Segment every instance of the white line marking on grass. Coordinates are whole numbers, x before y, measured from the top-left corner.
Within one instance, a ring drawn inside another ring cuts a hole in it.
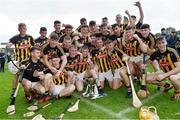
[[[126,118],[124,114],[131,112],[135,110],[137,109],[133,107],[132,106],[130,107],[128,107],[122,110],[118,113],[113,112],[112,110],[108,109],[103,106],[99,105],[95,103],[93,103],[90,101],[83,98],[81,98],[81,101],[92,106],[97,109],[98,109],[111,116],[116,118],[123,119],[129,119],[127,118]],[[160,92],[155,94],[154,94],[151,96],[150,96],[146,99],[141,102],[144,104],[153,99],[161,94]],[[76,94],[75,96],[74,94],[73,96],[77,98]]]
[[[120,118],[120,116],[116,113],[111,110],[106,108],[103,106],[99,105],[96,103],[94,103],[90,101],[83,98],[81,98],[81,101],[94,107],[95,108],[100,110],[109,115],[113,117]],[[73,95],[74,96],[77,98],[77,96]]]
[[[133,111],[137,109],[133,107],[129,107],[125,109],[120,111],[118,114],[120,117],[121,115],[121,117],[126,119],[127,118],[123,115],[125,114]],[[150,96],[146,99],[141,102],[144,104],[148,102],[148,101],[153,99],[161,94],[161,92],[159,92],[155,94],[151,96]]]

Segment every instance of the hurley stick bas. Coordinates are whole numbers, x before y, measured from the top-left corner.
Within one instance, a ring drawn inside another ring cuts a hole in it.
[[[135,91],[132,79],[130,71],[129,66],[127,61],[125,61],[126,63],[128,74],[131,86],[133,99],[133,106],[136,108],[140,108],[142,104],[138,97],[137,96],[136,92]]]

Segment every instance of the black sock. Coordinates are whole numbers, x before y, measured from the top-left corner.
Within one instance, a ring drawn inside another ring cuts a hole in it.
[[[16,88],[12,88],[11,98],[10,96],[11,99],[14,95]]]
[[[141,85],[141,88],[139,89],[143,90],[147,90],[146,85]]]
[[[130,86],[126,86],[127,90],[127,92],[131,93],[132,91],[131,87]]]
[[[12,94],[14,94],[14,93],[16,89],[17,88],[12,88]]]
[[[44,95],[46,96],[50,93],[48,91],[45,91]]]
[[[13,97],[10,103],[10,105],[14,105],[15,103],[15,98]]]
[[[98,92],[101,93],[99,94],[104,93],[104,90],[99,88],[101,87],[99,85],[98,88]]]

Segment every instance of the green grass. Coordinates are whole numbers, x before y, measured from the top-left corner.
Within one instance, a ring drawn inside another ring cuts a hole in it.
[[[78,111],[73,113],[69,113],[67,112],[64,117],[64,119],[126,119],[138,119],[139,117],[139,109],[136,109],[132,107],[132,99],[129,99],[125,98],[125,96],[126,90],[124,86],[117,90],[116,91],[112,90],[106,85],[105,90],[107,92],[108,96],[93,101],[89,99],[84,99],[80,102]],[[12,74],[8,72],[6,67],[6,72],[4,73],[0,73],[0,89],[1,87],[0,94],[0,119],[32,119],[32,117],[28,118],[23,118],[23,114],[27,112],[26,108],[31,105],[30,103],[26,103],[22,87],[20,88],[16,101],[16,114],[9,116],[6,113],[6,109],[9,104],[9,97],[11,93],[11,83],[13,76]],[[149,84],[148,88],[150,89],[151,95],[147,98],[141,101],[146,101],[143,105],[151,106],[155,106],[157,109],[158,115],[159,115],[161,119],[180,119],[180,115],[175,115],[175,113],[180,113],[180,102],[178,101],[171,101],[170,98],[172,95],[173,90],[166,94],[162,93],[157,94],[156,90],[156,86],[150,86]],[[44,109],[39,110],[36,114],[41,113],[46,119],[50,119],[59,115],[63,109],[68,103],[72,101],[75,102],[76,100],[77,92],[75,92],[72,97],[71,99],[65,98],[60,99],[50,106]],[[151,99],[149,98],[155,95],[157,96]],[[153,68],[149,67],[148,67],[150,71]],[[138,88],[136,84],[136,86],[136,91]],[[131,110],[129,111],[125,111],[129,109]],[[150,99],[149,101],[146,99]]]

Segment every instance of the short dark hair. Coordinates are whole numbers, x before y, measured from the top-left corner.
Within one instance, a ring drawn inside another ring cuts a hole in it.
[[[40,33],[42,31],[47,31],[47,28],[45,27],[41,27],[40,29]]]
[[[25,26],[26,28],[26,24],[24,23],[19,23],[18,26],[18,28],[23,27]]]
[[[124,29],[127,30],[131,30],[133,28],[131,27],[133,26],[129,25]]]
[[[88,28],[88,25],[82,25],[81,24],[80,29],[84,28]]]
[[[163,35],[161,35],[157,37],[156,42],[157,43],[159,41],[165,40],[166,42],[166,37]]]
[[[51,59],[55,58],[59,58],[60,57],[56,54],[53,54],[51,58]]]
[[[92,33],[91,35],[90,33],[90,37],[95,36],[93,37],[97,37],[96,33]]]
[[[32,46],[34,47],[30,48],[30,53],[34,52],[36,50],[40,51],[40,48],[36,46]]]
[[[108,18],[107,17],[103,17],[102,20],[108,20]]]
[[[103,38],[100,36],[96,36],[96,41],[101,40],[103,41]]]
[[[66,24],[65,27],[66,30],[68,28],[73,29],[73,26],[69,24]]]
[[[100,28],[105,27],[108,25],[104,23],[100,25]]]
[[[109,44],[113,42],[112,40],[108,38],[105,42],[105,44]]]
[[[87,49],[89,50],[89,47],[86,45],[82,47],[81,50],[81,51]]]
[[[113,24],[112,27],[113,30],[116,26],[120,27],[118,24]]]
[[[120,17],[121,18],[123,17],[119,14],[118,15],[117,13],[116,18]]]
[[[89,27],[90,26],[96,25],[96,22],[93,20],[92,19],[89,23]]]
[[[80,22],[84,22],[87,21],[86,18],[82,18],[81,17]]]
[[[165,28],[161,28],[161,31],[167,30]]]
[[[73,48],[76,49],[78,49],[78,47],[74,45],[71,45],[69,48],[69,50]]]
[[[58,35],[56,33],[52,33],[50,36],[50,39],[57,40],[58,40]]]
[[[151,28],[150,27],[150,25],[148,24],[142,24],[140,28],[141,29]]]
[[[55,20],[54,22],[54,26],[56,24],[60,24],[62,23],[58,20]]]
[[[63,41],[67,40],[71,40],[71,37],[69,36],[65,36],[63,40]]]
[[[136,16],[135,15],[131,15],[131,19],[132,18],[136,19]]]

